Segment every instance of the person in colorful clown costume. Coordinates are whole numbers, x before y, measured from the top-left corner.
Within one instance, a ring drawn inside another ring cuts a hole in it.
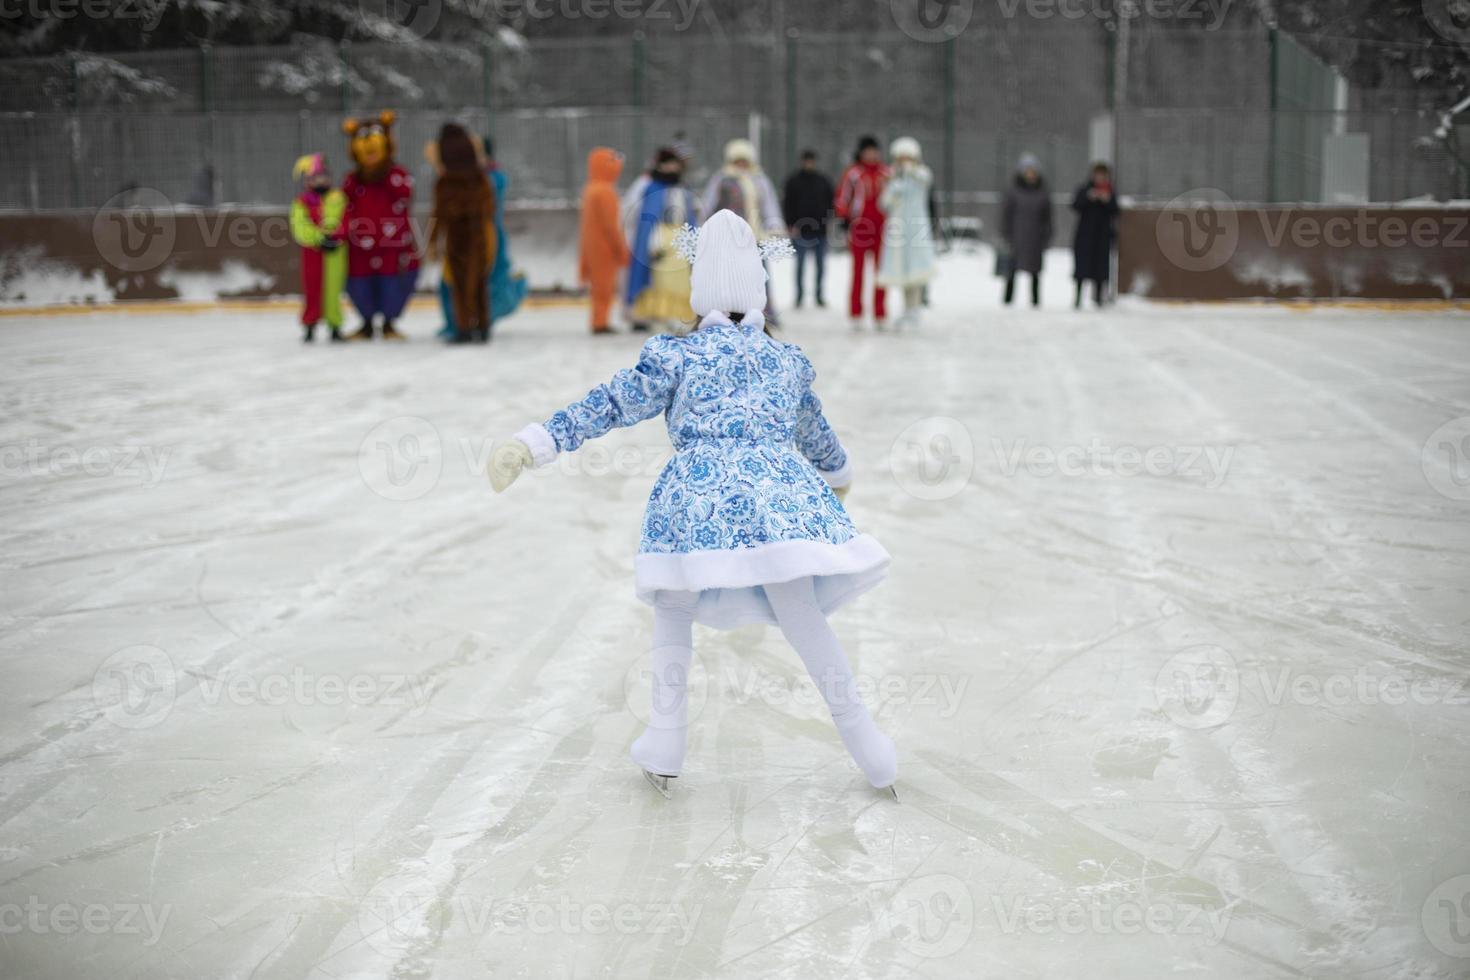
[[[542,422],[528,426],[493,450],[488,471],[493,488],[502,492],[526,467],[539,467],[614,429],[664,414],[675,451],[651,492],[634,569],[636,594],[654,608],[652,721],[631,746],[632,758],[661,792],[682,772],[687,744],[687,684],[694,622],[724,630],[751,623],[775,623],[796,650],[827,703],[843,744],[874,788],[892,788],[897,778],[897,752],[858,696],[850,664],[826,617],[884,579],[890,558],[878,540],[857,530],[841,502],[852,480],[852,462],[827,421],[812,387],[816,371],[799,347],[772,339],[763,329],[767,276],[752,228],[742,217],[721,210],[699,230],[693,260],[691,301],[700,325],[686,336],[658,335],[644,345],[638,364]]]
[[[343,124],[355,169],[346,177],[342,189],[347,201],[346,227],[349,246],[347,291],[363,320],[362,327],[347,338],[354,341],[373,340],[375,322],[381,320],[384,340],[405,340],[394,325],[409,301],[417,281],[419,263],[411,220],[413,179],[407,170],[395,162],[396,144],[391,132],[395,113],[386,110],[370,120],[347,119]]]
[[[346,200],[342,192],[333,188],[331,175],[324,156],[318,152],[298,158],[293,168],[293,174],[301,189],[290,207],[290,225],[294,240],[301,246],[302,285],[304,304],[301,320],[305,343],[313,342],[316,325],[325,318],[333,342],[341,341],[342,315],[340,297],[346,277],[347,263],[343,224]]]

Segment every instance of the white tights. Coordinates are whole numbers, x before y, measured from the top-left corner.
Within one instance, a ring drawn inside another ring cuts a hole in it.
[[[807,578],[763,587],[784,636],[800,656],[812,680],[826,702],[845,747],[874,787],[891,786],[896,778],[896,750],[891,740],[879,730],[857,692],[849,661],[816,601],[813,580]],[[662,592],[656,598],[652,658],[652,706],[648,728],[632,745],[631,756],[642,768],[659,775],[677,776],[682,769],[687,741],[687,677],[692,657],[692,630],[697,597],[694,593]]]

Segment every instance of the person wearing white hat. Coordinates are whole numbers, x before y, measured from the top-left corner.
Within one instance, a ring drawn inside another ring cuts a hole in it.
[[[880,194],[880,206],[885,216],[884,242],[879,265],[878,282],[885,287],[903,290],[905,309],[896,326],[918,325],[925,287],[933,275],[935,263],[930,196],[933,184],[932,172],[922,162],[920,144],[913,138],[903,137],[894,141],[890,149],[892,175]]]
[[[876,539],[857,530],[841,502],[852,479],[852,465],[812,390],[815,369],[799,347],[773,339],[763,330],[767,277],[754,233],[745,220],[724,209],[699,229],[693,255],[691,303],[700,323],[688,336],[657,335],[644,345],[638,364],[542,422],[528,426],[494,450],[488,469],[493,488],[503,492],[525,468],[542,466],[613,429],[664,415],[675,451],[650,494],[634,569],[636,595],[654,607],[652,683],[653,707],[646,731],[632,743],[631,756],[661,793],[682,770],[687,742],[687,677],[691,662],[693,623],[726,629],[752,623],[776,624],[793,645],[826,701],[843,743],[873,787],[891,789],[897,776],[897,752],[858,696],[850,665],[826,616],[883,580],[890,557]]]
[[[1052,207],[1049,188],[1041,173],[1041,162],[1034,154],[1025,153],[1018,162],[1014,183],[1005,196],[1002,211],[1002,234],[1006,251],[1002,266],[1006,280],[1004,301],[1007,306],[1013,302],[1017,272],[1027,272],[1031,277],[1031,305],[1039,307],[1041,302],[1040,284],[1045,252],[1050,243],[1053,232]]]
[[[706,186],[702,203],[704,214],[711,214],[726,208],[744,219],[760,239],[785,237],[786,228],[777,193],[773,183],[758,164],[754,145],[748,139],[738,138],[727,142],[724,153],[724,166],[712,176]],[[769,323],[774,326],[778,322],[770,295],[762,308]]]

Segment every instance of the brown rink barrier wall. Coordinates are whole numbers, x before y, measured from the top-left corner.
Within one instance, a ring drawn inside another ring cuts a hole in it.
[[[84,279],[101,278],[114,301],[190,299],[191,285],[206,276],[208,298],[256,298],[300,295],[300,249],[292,239],[286,209],[189,210],[168,206],[150,210],[145,199],[125,210],[49,212],[0,212],[0,298],[12,304],[37,305],[50,301],[48,296],[24,296],[25,280],[35,282],[53,274]],[[575,209],[556,207],[530,210],[507,210],[506,221],[515,267],[525,270],[532,288],[540,291],[575,290],[578,217]],[[415,215],[420,247],[427,214]]]
[[[1457,300],[1470,298],[1470,206],[1243,206],[1205,202],[1185,207],[1129,207],[1119,216],[1119,292],[1149,299],[1211,301],[1258,299],[1291,300]]]

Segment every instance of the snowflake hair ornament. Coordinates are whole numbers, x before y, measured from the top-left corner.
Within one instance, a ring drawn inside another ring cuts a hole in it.
[[[763,263],[783,260],[795,255],[795,248],[788,237],[774,237],[762,240],[756,245]],[[690,264],[694,263],[697,253],[700,233],[698,229],[687,223],[675,234],[672,244],[673,249]]]

